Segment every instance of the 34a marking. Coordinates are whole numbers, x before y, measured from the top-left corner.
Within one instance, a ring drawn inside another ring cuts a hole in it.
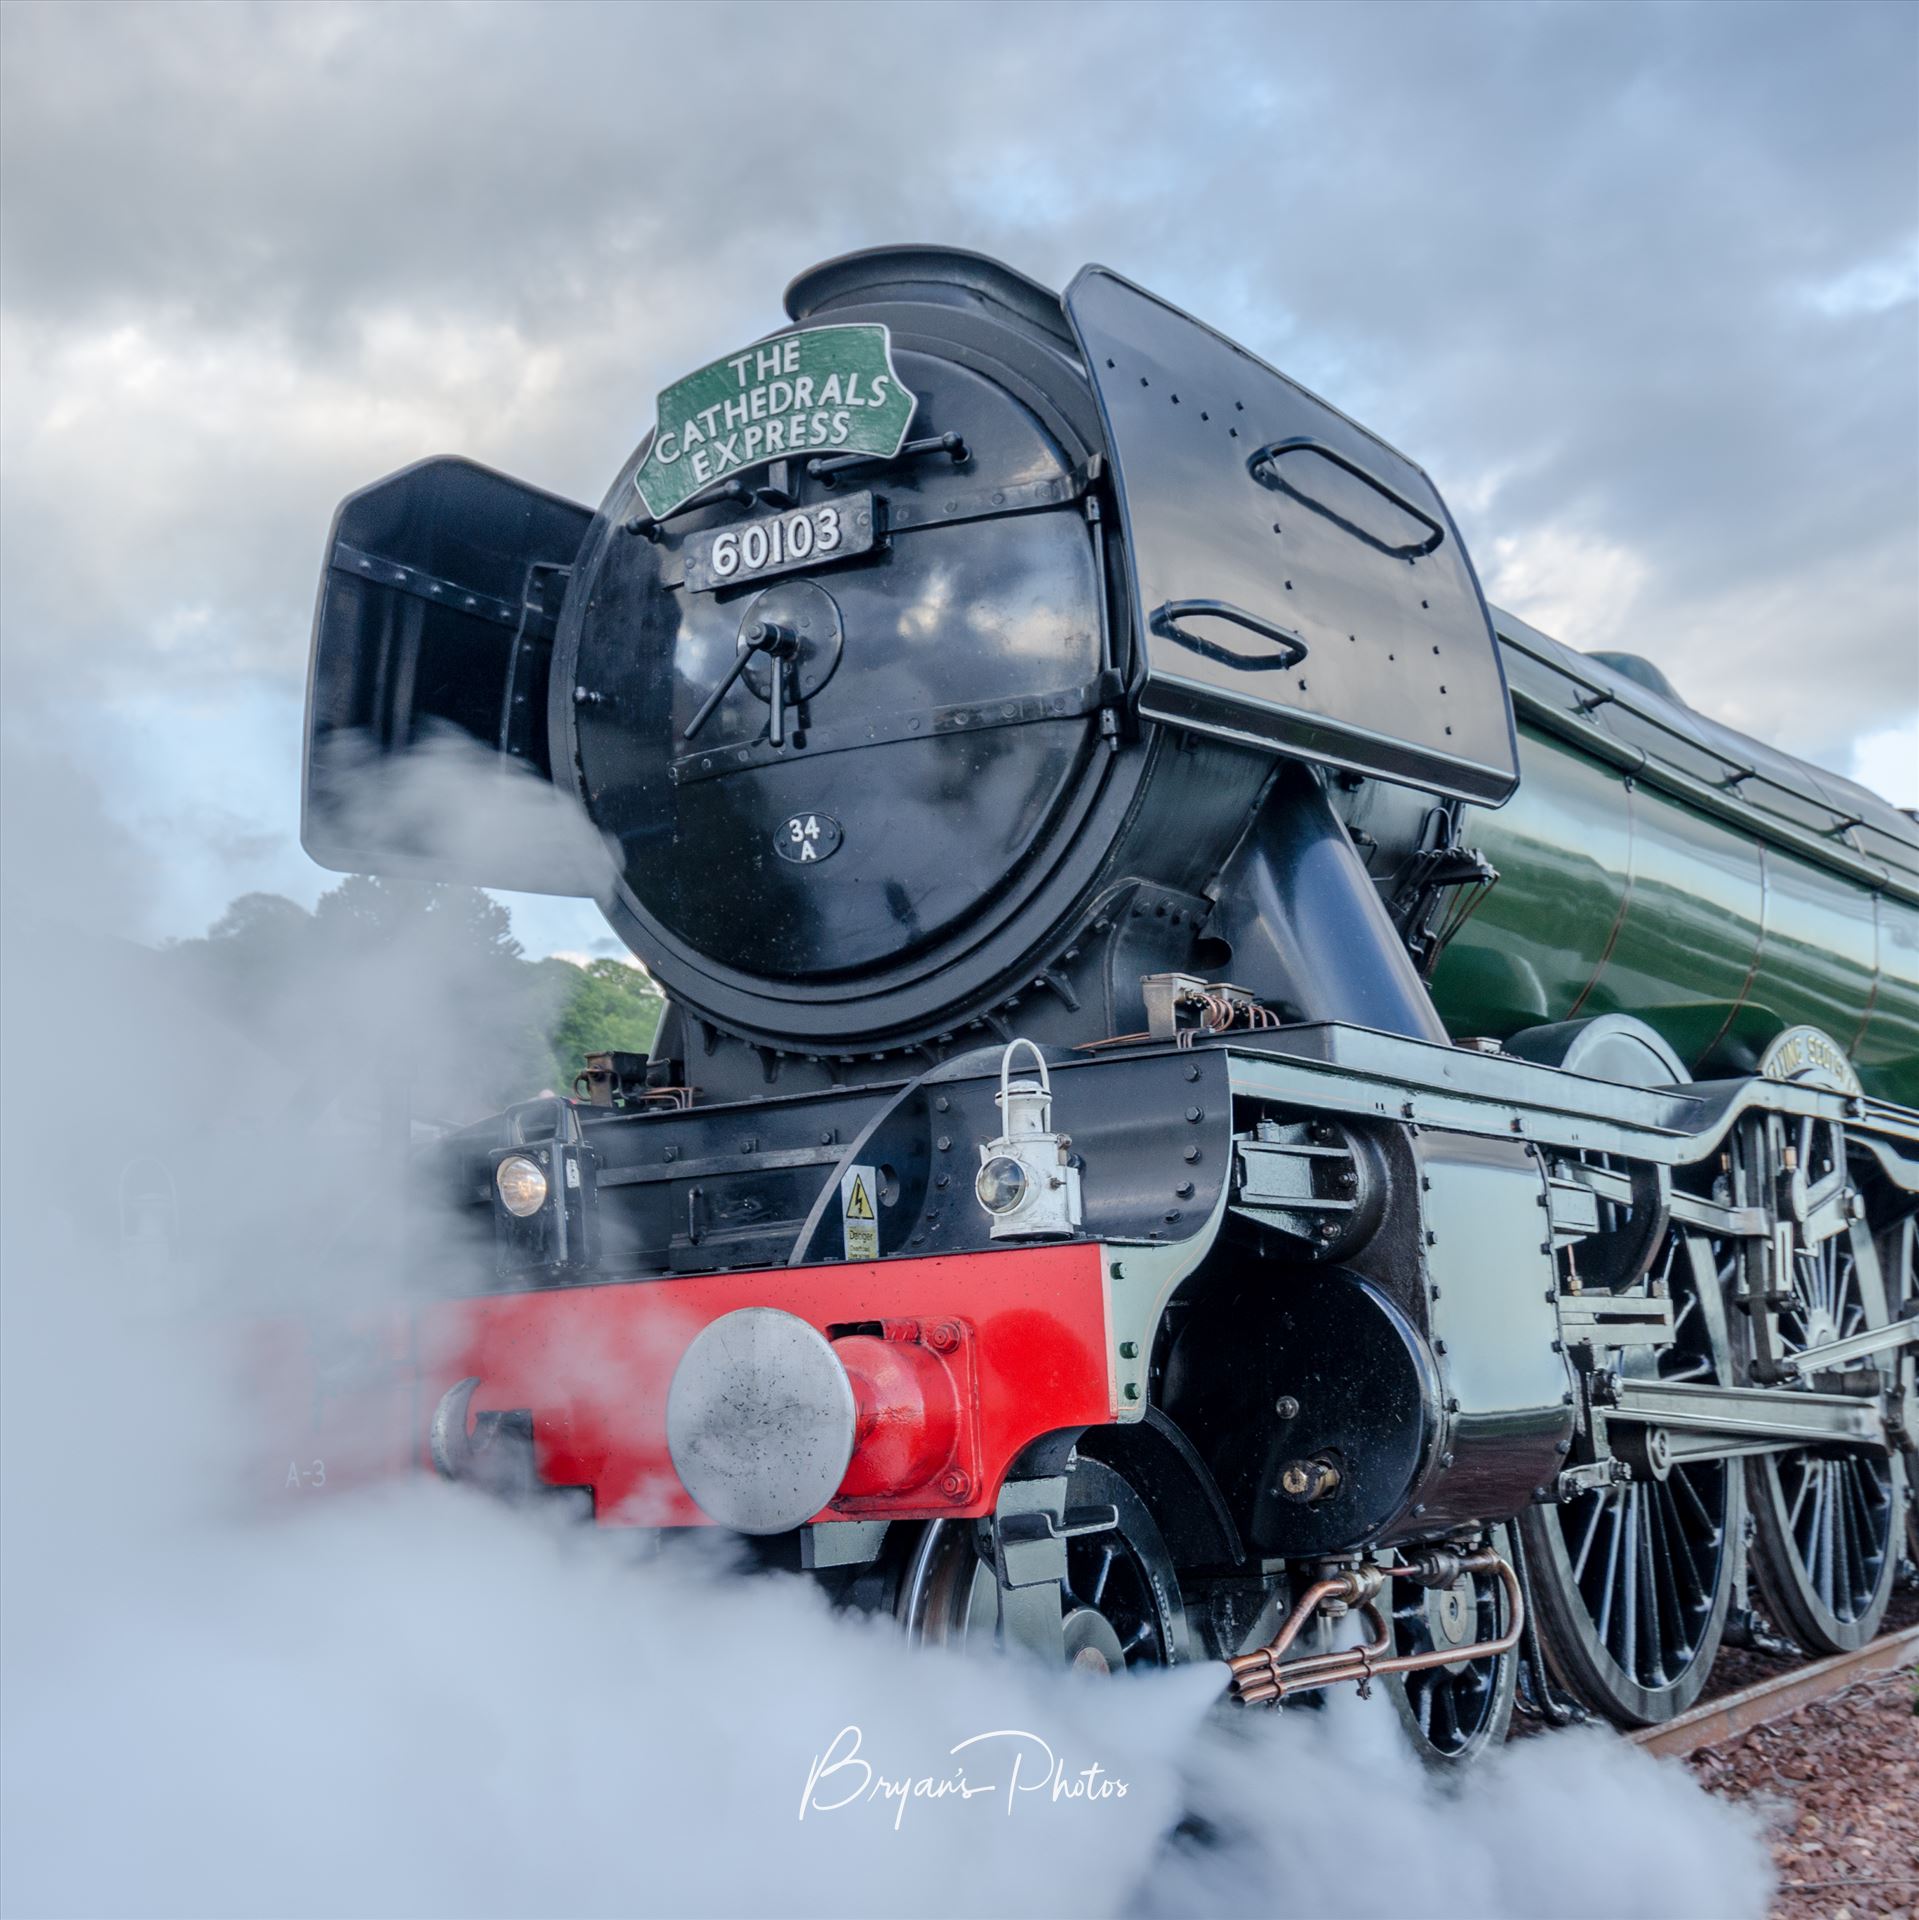
[[[817,811],[809,811],[789,816],[777,829],[774,837],[776,853],[793,864],[812,864],[830,857],[841,845],[843,835],[839,822],[829,814]]]

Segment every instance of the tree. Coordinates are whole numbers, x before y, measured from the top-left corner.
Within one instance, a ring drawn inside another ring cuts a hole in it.
[[[202,939],[173,943],[175,972],[208,991],[210,1001],[255,1038],[269,1022],[269,1009],[282,988],[277,984],[301,967],[312,942],[313,919],[303,907],[281,895],[256,892],[236,897]]]
[[[615,959],[596,959],[581,969],[561,960],[540,963],[573,976],[551,1031],[552,1083],[556,1092],[569,1092],[588,1052],[621,1051],[644,1055],[649,1050],[663,1010],[663,996],[643,970]]]
[[[352,946],[391,941],[427,943],[466,961],[487,957],[503,961],[521,961],[525,951],[512,935],[510,910],[478,888],[402,880],[353,874],[320,898],[312,919],[323,932]]]
[[[173,943],[166,958],[208,1009],[224,1016],[267,1051],[292,1087],[329,1099],[343,1085],[403,1087],[419,1116],[463,1123],[549,1089],[568,1094],[590,1051],[647,1052],[663,1008],[662,996],[643,970],[608,958],[580,967],[561,960],[528,961],[512,931],[510,911],[480,889],[352,875],[322,896],[311,914],[286,897],[258,893],[238,896],[202,938]]]

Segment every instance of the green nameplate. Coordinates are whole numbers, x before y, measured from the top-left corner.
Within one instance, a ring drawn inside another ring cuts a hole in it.
[[[811,328],[785,334],[699,369],[660,393],[655,436],[635,478],[647,514],[662,519],[700,491],[748,467],[784,457],[853,454],[890,458],[899,452],[915,408],[915,398],[893,369],[888,329],[882,324],[866,323]]]

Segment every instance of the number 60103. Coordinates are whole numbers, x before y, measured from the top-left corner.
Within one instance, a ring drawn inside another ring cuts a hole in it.
[[[709,564],[716,579],[729,579],[832,553],[842,545],[841,508],[835,504],[791,511],[719,533],[713,540]]]

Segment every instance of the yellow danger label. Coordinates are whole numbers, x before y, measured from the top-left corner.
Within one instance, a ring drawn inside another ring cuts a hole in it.
[[[872,1261],[881,1257],[875,1203],[877,1190],[875,1167],[867,1165],[854,1165],[843,1172],[841,1178],[842,1228],[844,1256],[849,1261]]]

